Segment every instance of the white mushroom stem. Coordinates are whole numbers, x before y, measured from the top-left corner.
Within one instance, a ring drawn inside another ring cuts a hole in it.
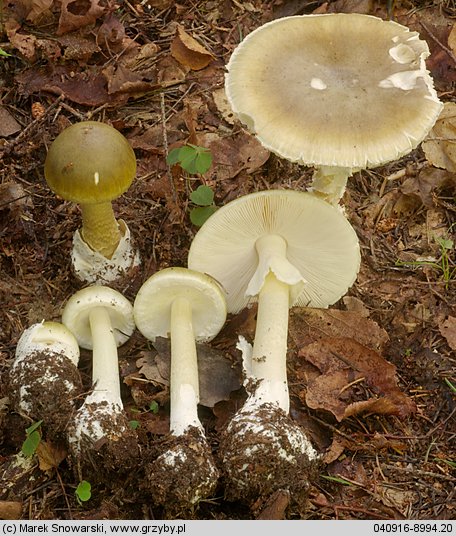
[[[176,297],[173,301],[171,307],[170,333],[171,345],[170,399],[170,432],[176,436],[183,435],[192,426],[202,429],[197,412],[197,406],[199,399],[199,387],[197,357],[195,338],[192,322],[192,307],[190,301],[183,297]]]
[[[311,193],[323,199],[334,206],[337,206],[345,191],[348,179],[352,175],[354,170],[350,168],[325,166],[320,166],[314,172],[312,182],[308,190]]]
[[[93,361],[92,378],[94,385],[94,391],[86,398],[86,402],[94,402],[107,401],[123,408],[120,392],[120,385],[118,365],[118,354],[117,347],[109,314],[105,307],[101,306],[97,306],[92,309],[89,314],[89,319],[93,343]]]
[[[258,294],[258,305],[257,322],[252,357],[252,375],[258,382],[254,393],[247,404],[256,404],[272,403],[276,404],[288,414],[289,408],[289,396],[287,380],[286,365],[288,322],[290,302],[290,289],[292,285],[303,285],[305,281],[301,274],[287,259],[287,242],[280,236],[271,234],[263,236],[256,241],[256,248],[258,255],[258,266],[246,292]]]
[[[258,403],[275,403],[288,414],[289,408],[289,396],[287,380],[286,361],[289,308],[289,285],[278,280],[274,273],[270,272],[265,279],[264,284],[259,294],[258,303],[257,324],[252,355],[252,374],[255,379],[260,380],[255,392],[254,397]]]

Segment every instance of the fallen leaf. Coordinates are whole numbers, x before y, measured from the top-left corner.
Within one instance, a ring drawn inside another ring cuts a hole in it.
[[[230,179],[236,176],[243,170],[250,174],[262,166],[268,159],[270,155],[269,151],[260,144],[255,137],[244,131],[240,131],[239,133],[232,137],[223,136],[215,132],[197,132],[196,144],[209,149],[213,156],[213,164],[210,170],[205,175],[206,179],[221,181]]]
[[[318,369],[320,374],[311,379],[308,384],[306,392],[301,392],[300,397],[305,399],[305,404],[314,409],[323,409],[332,413],[339,422],[350,416],[367,412],[404,417],[416,411],[416,407],[413,401],[400,390],[397,384],[396,367],[384,359],[376,352],[352,339],[344,337],[337,338],[326,338],[306,346],[300,350],[299,355]],[[366,399],[369,390],[375,394]]]
[[[16,133],[21,130],[21,126],[19,124],[11,114],[4,106],[0,106],[0,137],[7,137],[11,135]]]
[[[224,120],[228,123],[232,125],[236,122],[236,118],[234,113],[230,105],[226,95],[225,89],[223,87],[213,91],[212,96],[217,109]]]
[[[61,0],[61,11],[56,35],[62,35],[65,33],[79,29],[92,24],[105,13],[105,8],[99,5],[99,0],[91,0],[87,2],[78,2],[78,0]]]
[[[273,493],[268,499],[261,511],[256,517],[257,520],[281,520],[285,519],[285,512],[289,505],[290,501],[290,494],[289,490],[284,490],[280,489]]]
[[[446,102],[440,115],[433,127],[426,138],[422,143],[422,148],[428,161],[434,166],[445,169],[451,172],[456,172],[456,103],[450,102]]]
[[[440,332],[445,339],[447,340],[448,344],[452,350],[456,350],[456,317],[449,316],[439,327]]]
[[[30,10],[27,16],[27,20],[33,24],[37,23],[42,16],[47,12],[49,12],[54,0],[32,0],[30,3]]]
[[[434,206],[434,200],[433,195],[447,188],[452,189],[456,184],[456,178],[455,174],[444,169],[438,169],[433,167],[429,167],[420,171],[417,177],[411,177],[405,180],[401,185],[400,190],[404,195],[417,197],[425,207],[430,208]]]
[[[14,182],[6,182],[0,185],[0,210],[8,208],[15,217],[22,215],[28,208],[33,208],[33,202],[29,193],[25,191],[21,184]]]
[[[334,337],[344,337],[356,339],[360,343],[374,350],[381,350],[389,340],[387,332],[374,321],[366,317],[365,311],[346,311],[335,309],[293,308],[290,313],[289,328],[289,335],[295,344],[299,348],[323,338]]]
[[[214,58],[212,54],[201,45],[190,35],[186,32],[182,26],[178,25],[177,28],[177,33],[171,44],[170,50],[172,55],[178,62],[192,70],[199,70],[205,68]]]
[[[229,399],[231,392],[240,388],[242,384],[241,374],[239,370],[233,368],[232,363],[219,352],[207,344],[197,343],[198,364],[200,395],[200,404],[211,408],[218,402]],[[159,355],[155,359],[156,369],[149,363],[147,371],[143,365],[141,370],[152,376],[153,381],[160,383],[160,377],[169,383],[170,371],[169,372],[170,360],[170,340],[158,336],[153,344]]]
[[[18,501],[0,501],[0,520],[17,520],[21,519],[23,503]]]
[[[52,443],[41,440],[36,450],[39,462],[39,466],[42,471],[47,471],[54,468],[57,468],[62,461],[66,458],[67,454],[66,449]]]

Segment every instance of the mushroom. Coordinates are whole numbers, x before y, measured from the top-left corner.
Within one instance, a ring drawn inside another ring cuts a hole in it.
[[[75,202],[80,204],[82,216],[82,229],[76,231],[73,238],[72,262],[75,273],[82,280],[89,283],[108,283],[119,278],[132,267],[139,264],[139,255],[132,247],[129,229],[123,220],[116,220],[111,202],[128,189],[136,173],[136,160],[134,152],[125,137],[112,127],[100,122],[86,121],[72,125],[61,132],[50,146],[45,162],[44,172],[47,183],[52,190],[63,199]]]
[[[235,114],[268,150],[288,160],[316,167],[310,191],[336,206],[344,192],[348,178],[357,170],[379,166],[402,157],[418,146],[434,124],[442,108],[425,63],[429,50],[427,43],[407,27],[369,15],[336,13],[284,17],[265,24],[248,35],[235,50],[228,62],[225,86],[227,97]]]
[[[243,407],[234,416],[222,434],[219,450],[223,466],[228,498],[253,500],[282,488],[289,488],[297,500],[305,497],[309,481],[319,459],[304,431],[289,416],[289,398],[286,363],[289,308],[295,305],[324,308],[337,301],[355,281],[360,263],[358,239],[352,227],[338,209],[306,192],[271,190],[246,195],[225,205],[210,217],[196,234],[191,244],[188,257],[188,268],[205,272],[221,283],[226,292],[228,312],[235,313],[258,300],[257,321],[253,349],[248,357],[252,378],[247,388],[249,395]]]
[[[128,340],[135,328],[132,305],[122,294],[106,286],[95,285],[78,291],[67,301],[62,313],[62,322],[75,336],[80,347],[93,351],[92,368],[92,377],[93,389],[75,415],[68,429],[68,439],[70,450],[79,467],[91,470],[128,469],[135,461],[135,456],[138,450],[136,435],[129,425],[121,397],[117,348]]]
[[[35,323],[23,332],[16,346],[15,358],[9,373],[10,394],[13,407],[21,414],[33,420],[43,420],[43,424],[51,435],[60,438],[63,434],[75,410],[75,400],[82,391],[82,382],[77,368],[80,354],[78,344],[72,333],[61,323],[48,321]]]
[[[134,315],[137,328],[148,339],[153,341],[158,337],[169,337],[171,342],[170,397],[170,440],[166,450],[149,466],[148,480],[156,503],[165,505],[167,510],[184,510],[195,505],[215,491],[218,479],[218,471],[212,458],[211,449],[206,439],[204,430],[198,416],[199,386],[196,341],[210,341],[219,333],[226,320],[226,303],[224,295],[218,284],[205,274],[182,268],[176,267],[162,270],[151,276],[138,291],[134,304]]]

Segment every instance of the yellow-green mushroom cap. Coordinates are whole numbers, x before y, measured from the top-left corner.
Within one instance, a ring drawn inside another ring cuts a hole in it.
[[[45,162],[44,171],[46,180],[50,188],[63,199],[82,204],[90,204],[111,201],[118,197],[128,189],[132,182],[136,172],[136,158],[134,152],[126,138],[114,128],[104,123],[92,121],[86,121],[72,125],[61,132],[50,146]]]

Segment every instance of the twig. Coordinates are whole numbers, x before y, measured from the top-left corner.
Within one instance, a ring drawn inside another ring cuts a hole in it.
[[[420,21],[420,24],[424,30],[428,33],[429,37],[441,47],[450,57],[453,61],[455,64],[456,62],[456,56],[451,49],[444,45],[430,30],[424,23]]]

